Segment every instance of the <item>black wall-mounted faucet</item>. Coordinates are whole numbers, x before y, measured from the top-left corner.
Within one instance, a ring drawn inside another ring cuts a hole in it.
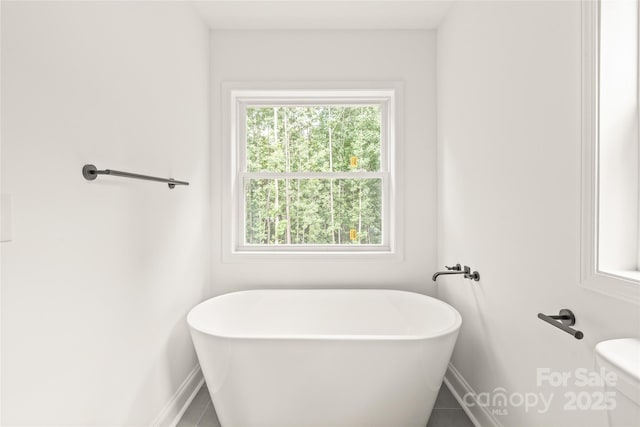
[[[436,281],[439,275],[450,275],[463,274],[465,279],[470,279],[476,281],[480,281],[480,276],[477,271],[471,272],[470,266],[465,266],[462,270],[460,264],[455,265],[457,266],[452,267],[444,266],[449,271],[436,272],[433,276],[431,280]]]

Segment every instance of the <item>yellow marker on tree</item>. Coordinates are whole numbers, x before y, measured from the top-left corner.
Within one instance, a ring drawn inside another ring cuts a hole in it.
[[[357,240],[357,230],[355,229],[350,229],[350,240],[353,241]]]
[[[353,155],[350,159],[350,166],[353,167],[357,167],[358,165],[358,158],[354,156]]]

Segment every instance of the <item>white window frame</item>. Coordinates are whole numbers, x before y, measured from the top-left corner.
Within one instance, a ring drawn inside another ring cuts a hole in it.
[[[582,5],[582,152],[581,255],[581,275],[580,286],[605,295],[640,305],[640,272],[624,272],[616,273],[599,269],[598,257],[598,199],[599,177],[598,167],[599,159],[599,59],[600,35],[600,1],[583,0]]]
[[[224,170],[223,189],[225,205],[222,213],[223,225],[222,262],[318,260],[326,261],[381,260],[399,261],[402,257],[399,235],[401,223],[398,219],[399,205],[396,191],[397,181],[396,172],[399,106],[402,86],[398,82],[370,83],[314,83],[291,85],[279,83],[224,83],[222,88],[223,98],[222,112],[223,134],[223,156],[229,159],[229,167]],[[244,183],[246,179],[275,178],[379,178],[382,183],[382,245],[285,245],[263,245],[245,244],[245,220]],[[245,127],[246,107],[258,105],[381,105],[381,159],[380,172],[301,172],[281,173],[261,172],[251,173],[246,171],[246,131]]]

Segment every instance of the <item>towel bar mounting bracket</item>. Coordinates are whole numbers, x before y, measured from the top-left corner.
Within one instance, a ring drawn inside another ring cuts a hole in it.
[[[565,309],[561,309],[559,312],[559,316],[557,316],[556,320],[558,320],[566,326],[574,326],[576,322],[575,316],[571,310]]]
[[[95,180],[97,177],[97,172],[96,174],[97,168],[93,165],[89,164],[85,164],[83,167],[82,172],[84,178],[88,180]]]

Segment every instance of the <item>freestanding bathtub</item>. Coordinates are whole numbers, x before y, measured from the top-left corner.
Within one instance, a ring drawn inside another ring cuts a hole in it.
[[[429,417],[455,343],[461,323],[460,313],[446,303],[417,293],[391,290],[255,290],[230,293],[207,300],[192,309],[188,316],[192,337],[205,379],[222,427],[425,427]]]

